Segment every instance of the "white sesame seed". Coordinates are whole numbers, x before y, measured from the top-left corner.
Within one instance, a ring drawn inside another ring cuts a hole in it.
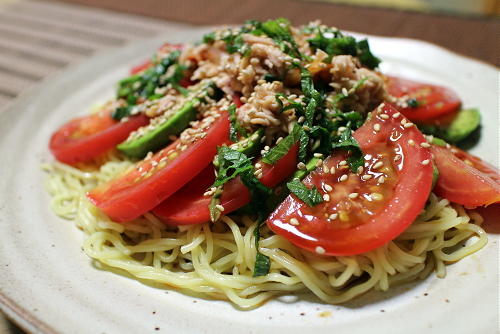
[[[410,122],[409,122],[405,124],[404,125],[405,128],[409,128],[413,126],[414,124]]]
[[[326,252],[324,248],[320,246],[318,246],[315,248],[315,252],[319,254],[325,254],[325,252]]]
[[[396,162],[400,160],[401,159],[401,155],[397,155],[394,157],[394,161]]]
[[[363,173],[364,169],[364,167],[363,166],[359,166],[357,170],[358,175],[359,174]]]
[[[424,160],[420,163],[423,165],[428,165],[430,162],[430,160],[428,159]]]
[[[322,158],[323,156],[323,154],[321,153],[314,153],[313,156],[318,158]]]
[[[348,92],[346,88],[344,87],[343,86],[342,90],[341,90],[343,95],[348,95]]]
[[[324,194],[323,196],[323,200],[328,202],[329,200],[330,202],[330,196],[328,194]]]
[[[226,209],[222,206],[223,205],[218,204],[214,207],[217,207],[215,208],[222,212]]]
[[[430,144],[426,142],[422,142],[421,144],[420,142],[420,146],[424,148],[429,148],[431,145]]]
[[[363,180],[368,180],[372,178],[372,175],[366,174],[361,177]]]
[[[383,166],[383,162],[381,161],[379,161],[375,163],[372,167],[372,169],[376,170],[377,169],[378,169]]]
[[[385,177],[384,176],[380,176],[378,179],[378,183],[383,184],[385,181]]]
[[[358,197],[359,195],[358,193],[354,192],[352,193],[351,193],[347,196],[351,199],[354,199]]]
[[[383,195],[373,192],[375,193],[371,193],[371,195],[370,195],[373,200],[378,201],[382,200],[383,199]]]
[[[407,122],[408,121],[404,118],[403,118],[400,123],[402,124],[400,125],[405,125]]]
[[[283,137],[279,137],[276,141],[276,144],[279,144],[283,139]]]
[[[289,222],[290,222],[291,225],[297,226],[299,225],[299,221],[295,218],[291,218]]]
[[[411,139],[407,141],[409,145],[414,146],[415,144],[414,140]]]
[[[323,165],[323,161],[324,160],[320,159],[316,162],[316,167],[319,167]]]
[[[329,173],[329,169],[327,165],[323,164],[323,171],[325,174]]]
[[[297,164],[297,168],[302,170],[306,170],[307,169],[306,165],[302,162],[300,162]]]
[[[343,132],[348,128],[344,127],[339,127],[338,130],[338,132]]]
[[[401,115],[400,112],[397,112],[395,113],[391,116],[395,119],[399,117]]]
[[[255,168],[260,169],[262,166],[262,164],[260,163],[256,163],[255,166]]]
[[[331,185],[327,184],[325,184],[324,187],[325,190],[329,192],[331,192],[333,189]]]
[[[305,117],[304,116],[300,116],[297,122],[299,123],[303,123],[305,121]]]
[[[380,132],[381,127],[380,124],[376,123],[376,125],[375,123],[373,127],[374,131],[378,132],[379,130]]]
[[[329,218],[329,219],[333,220],[337,219],[338,215],[337,213],[334,213],[330,215]]]
[[[385,114],[381,114],[380,116],[381,118],[386,120],[389,119],[389,115]]]
[[[336,170],[334,166],[333,165],[330,169],[330,174],[335,174],[336,172]]]
[[[340,183],[341,182],[346,181],[348,178],[349,177],[345,174],[343,175],[339,178]]]
[[[338,165],[341,166],[347,165],[347,161],[345,160],[341,160],[343,161],[340,161]]]

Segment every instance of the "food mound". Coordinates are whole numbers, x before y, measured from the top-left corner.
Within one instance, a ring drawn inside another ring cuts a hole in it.
[[[243,309],[256,307],[275,296],[308,291],[325,303],[342,303],[373,289],[386,290],[392,285],[422,279],[435,271],[438,277],[445,277],[445,264],[454,262],[484,247],[488,238],[480,226],[483,219],[474,208],[500,202],[500,181],[497,169],[452,145],[463,140],[478,128],[480,121],[478,109],[463,109],[457,95],[448,88],[383,74],[377,69],[381,60],[372,53],[368,43],[316,22],[297,28],[284,19],[264,21],[249,21],[239,28],[223,28],[207,34],[197,44],[163,44],[150,60],[133,68],[129,76],[118,83],[115,97],[85,116],[71,120],[53,133],[48,147],[58,161],[44,167],[48,172],[47,189],[53,197],[51,206],[58,215],[71,220],[86,233],[83,250],[99,264],[125,271],[138,279],[163,284],[211,298],[228,300]]]

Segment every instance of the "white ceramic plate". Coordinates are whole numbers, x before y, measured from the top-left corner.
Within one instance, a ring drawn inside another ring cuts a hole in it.
[[[45,176],[40,169],[41,162],[52,160],[46,146],[51,132],[63,122],[85,111],[93,103],[111,96],[113,84],[126,74],[128,67],[149,56],[162,41],[155,39],[127,47],[117,52],[101,55],[47,82],[39,89],[21,98],[0,116],[0,151],[3,160],[0,164],[0,299],[2,310],[28,331],[40,333],[258,333],[266,331],[293,333],[392,333],[404,330],[408,333],[496,333],[498,328],[498,235],[490,235],[490,242],[483,250],[447,268],[449,276],[440,280],[434,276],[410,286],[400,287],[383,294],[372,293],[344,306],[325,305],[308,296],[284,298],[272,301],[254,311],[239,311],[227,302],[198,299],[169,290],[155,288],[130,278],[96,268],[81,250],[82,233],[70,222],[59,219],[49,210],[49,197],[41,186]],[[451,87],[458,92],[466,106],[478,106],[483,113],[483,140],[472,151],[494,164],[498,164],[498,73],[495,68],[451,53],[433,45],[413,40],[372,37],[370,41],[373,51],[383,59],[382,71],[399,74]],[[199,29],[167,36],[163,39],[175,42],[196,40],[202,34]]]

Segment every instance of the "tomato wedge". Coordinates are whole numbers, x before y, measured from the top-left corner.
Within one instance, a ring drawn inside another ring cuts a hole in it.
[[[460,107],[461,101],[455,92],[447,88],[427,83],[422,83],[407,79],[393,76],[387,76],[386,84],[389,94],[406,102],[412,98],[417,105],[413,107],[408,106],[398,108],[406,117],[412,121],[419,122],[429,121],[455,111]]]
[[[162,150],[138,163],[121,175],[107,183],[100,185],[86,195],[93,203],[115,221],[120,222],[129,221],[152,209],[179,189],[205,168],[212,160],[216,152],[216,147],[229,141],[229,121],[227,111],[221,114],[208,117],[201,121],[197,127],[185,130],[180,138]]]
[[[153,210],[154,214],[167,224],[174,225],[184,225],[204,223],[210,220],[209,207],[211,197],[202,195],[215,180],[213,166],[208,166],[205,170],[175,194],[163,202]],[[260,180],[263,184],[269,187],[274,187],[283,181],[293,173],[296,168],[298,149],[298,145],[294,145],[286,155],[285,155],[273,165],[259,162],[262,166],[262,176]],[[223,191],[220,202],[224,209],[224,214],[227,214],[242,207],[250,202],[250,192],[238,177],[224,185]]]
[[[105,109],[95,114],[74,119],[64,125],[51,136],[49,147],[56,159],[64,163],[72,164],[89,161],[113,148],[118,144],[126,139],[131,132],[149,123],[149,118],[142,114],[128,118],[126,121],[116,121],[111,116],[111,110]]]
[[[440,174],[434,190],[436,194],[453,202],[470,207],[484,206],[500,202],[500,171],[494,167],[481,160],[481,159],[459,149],[455,147],[446,148],[441,146],[433,145],[432,150],[435,162]]]
[[[372,118],[353,134],[364,153],[364,166],[355,175],[346,164],[347,153],[334,154],[323,161],[327,168],[318,168],[303,180],[307,187],[315,186],[323,196],[324,201],[313,207],[308,206],[294,195],[289,195],[267,220],[268,226],[276,233],[281,235],[299,247],[321,254],[334,255],[352,255],[370,251],[392,240],[402,232],[412,223],[423,208],[431,190],[432,176],[431,152],[429,148],[421,147],[420,144],[426,142],[422,134],[389,104],[382,104],[372,114]]]

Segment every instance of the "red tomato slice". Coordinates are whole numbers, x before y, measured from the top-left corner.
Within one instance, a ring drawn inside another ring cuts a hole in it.
[[[327,158],[324,163],[328,168],[335,167],[335,173],[325,172],[323,168],[318,168],[303,181],[307,187],[315,186],[323,194],[325,201],[313,207],[308,206],[294,195],[289,195],[285,200],[271,215],[267,221],[268,226],[276,233],[281,235],[299,247],[322,254],[333,255],[353,255],[369,251],[381,246],[393,239],[408,227],[422,210],[431,190],[432,176],[432,169],[430,149],[421,147],[425,139],[415,126],[404,126],[405,118],[396,114],[398,110],[387,104],[382,104],[372,114],[372,118],[353,134],[364,153],[365,162],[363,170],[359,175],[352,173],[345,163],[346,153],[335,154]]]
[[[464,205],[468,207],[476,207],[500,202],[500,171],[482,160],[455,147],[449,148],[433,145],[432,150],[435,162],[440,174],[434,190],[436,194],[456,203]]]
[[[417,122],[428,121],[455,111],[460,107],[461,102],[458,96],[451,90],[447,88],[431,84],[421,83],[412,80],[391,76],[387,76],[386,84],[389,94],[397,98],[401,98],[406,101],[409,99],[416,99],[418,103],[418,107],[404,107],[398,109],[409,119]]]
[[[64,125],[51,136],[49,147],[56,159],[67,164],[72,164],[89,161],[113,148],[118,144],[126,139],[131,132],[149,123],[149,118],[142,114],[131,117],[126,121],[121,122],[114,120],[111,116],[111,111],[107,109],[92,115],[73,119]]]
[[[213,117],[211,122],[205,120],[195,130],[189,129],[192,135],[188,138],[182,137],[151,157],[146,158],[113,180],[99,186],[87,194],[92,203],[98,207],[115,221],[120,222],[129,221],[152,209],[179,189],[205,168],[212,160],[216,152],[216,147],[229,141],[229,121],[226,111],[217,118]]]
[[[154,64],[148,59],[142,63],[131,68],[130,73],[132,75],[134,75],[142,72],[149,68]]]
[[[175,194],[163,202],[153,210],[153,213],[165,222],[172,225],[184,225],[204,223],[210,220],[210,216],[208,208],[211,197],[202,195],[215,180],[213,166],[208,166],[205,170]],[[269,187],[274,187],[291,175],[296,169],[298,146],[294,144],[289,152],[273,165],[271,165],[261,162],[263,174],[260,180],[263,184]],[[224,209],[224,214],[227,214],[242,207],[250,202],[250,193],[247,188],[238,177],[224,185],[223,191],[220,202]]]

